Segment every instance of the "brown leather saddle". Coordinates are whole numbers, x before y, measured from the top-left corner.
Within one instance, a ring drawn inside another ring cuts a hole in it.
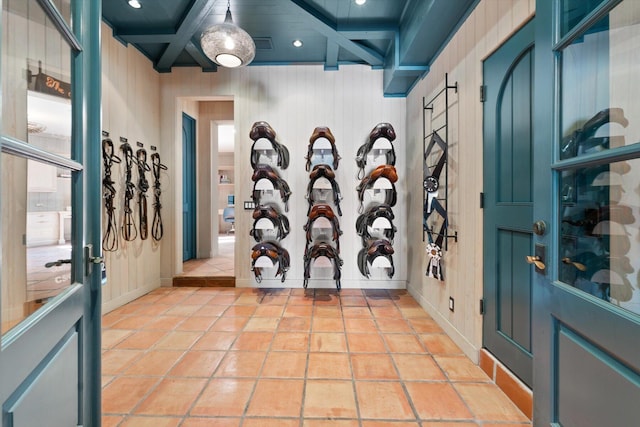
[[[291,191],[286,181],[281,178],[275,170],[268,165],[257,165],[254,171],[251,179],[254,181],[254,186],[252,194],[252,199],[256,205],[260,205],[260,190],[256,190],[255,185],[260,179],[266,179],[270,181],[275,189],[279,190],[282,199],[285,204],[285,211],[288,211],[288,201]]]
[[[287,169],[289,162],[289,152],[286,146],[278,142],[276,138],[276,132],[270,125],[270,124],[264,121],[259,121],[254,123],[250,131],[249,136],[254,142],[252,146],[250,159],[252,168],[256,169],[260,155],[259,151],[254,149],[255,144],[257,140],[264,138],[270,141],[274,150],[278,156],[277,165],[283,169]]]
[[[304,260],[304,278],[303,285],[306,289],[310,278],[311,262],[321,256],[325,257],[331,261],[333,265],[334,273],[333,278],[336,282],[337,289],[341,289],[341,267],[343,263],[336,248],[325,242],[319,242],[305,249]]]
[[[330,205],[324,204],[317,204],[312,207],[308,216],[308,220],[303,228],[306,232],[307,246],[313,240],[312,238],[313,224],[317,218],[322,217],[326,218],[332,224],[332,238],[336,245],[338,254],[340,250],[339,245],[339,236],[343,233],[340,228],[339,222]]]
[[[396,134],[394,129],[390,123],[378,123],[371,131],[365,143],[359,147],[356,158],[356,162],[359,170],[357,178],[361,180],[364,176],[364,171],[366,164],[367,156],[372,149],[374,144],[378,139],[383,138],[387,139],[389,142],[393,142],[396,138]],[[396,158],[395,151],[391,143],[391,149],[386,154],[386,164],[395,165]]]
[[[258,258],[265,256],[269,258],[274,264],[278,262],[278,269],[276,273],[276,277],[281,276],[281,282],[284,282],[286,278],[286,273],[290,267],[290,257],[288,251],[274,242],[262,242],[253,246],[251,255],[252,263],[251,269],[254,273],[257,282],[260,283],[262,279],[261,268],[259,267],[255,267],[255,263]]]
[[[395,206],[397,199],[397,192],[395,187],[395,183],[399,179],[395,167],[392,165],[380,165],[363,178],[356,188],[359,198],[360,203],[359,212],[362,213],[364,197],[365,191],[373,187],[374,183],[381,177],[388,179],[392,186],[391,190],[386,192],[385,204],[389,206]]]
[[[373,262],[375,258],[382,256],[388,259],[391,266],[387,274],[389,278],[393,277],[395,270],[392,254],[395,252],[390,242],[385,239],[379,239],[377,240],[371,241],[358,253],[358,266],[362,275],[369,278],[370,276],[369,264]]]
[[[334,170],[337,170],[339,162],[341,158],[338,153],[335,143],[335,138],[329,128],[325,126],[315,128],[310,138],[308,148],[307,156],[305,157],[306,161],[306,169],[308,172],[311,168],[311,166],[313,155],[313,147],[316,140],[322,137],[326,138],[330,142],[333,160],[332,164]]]
[[[384,230],[384,235],[392,244],[397,229],[393,223],[394,215],[390,206],[386,205],[378,205],[370,208],[363,214],[358,217],[356,223],[356,229],[357,233],[363,240],[363,246],[374,237],[369,232],[369,227],[371,227],[375,220],[379,218],[386,218],[392,227]]]
[[[277,231],[277,239],[280,240],[286,237],[290,231],[289,221],[287,217],[279,212],[275,207],[267,205],[259,205],[254,210],[252,216],[254,222],[249,234],[259,243],[263,238],[263,231],[256,228],[256,225],[260,219],[265,219],[269,220]]]
[[[309,215],[313,205],[315,204],[315,200],[313,190],[315,183],[319,178],[323,177],[327,179],[332,187],[334,203],[336,207],[339,216],[342,216],[342,212],[340,206],[341,195],[340,188],[335,178],[335,172],[329,165],[323,164],[315,165],[310,174],[310,180],[307,187],[307,197],[309,204],[307,215]]]

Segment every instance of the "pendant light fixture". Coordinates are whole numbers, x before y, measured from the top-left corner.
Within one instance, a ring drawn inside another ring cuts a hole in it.
[[[233,68],[247,65],[255,58],[255,43],[248,33],[233,23],[230,8],[230,0],[227,5],[227,10],[224,23],[216,24],[210,27],[203,32],[201,38],[201,45],[204,52],[209,58],[217,64],[224,67]]]

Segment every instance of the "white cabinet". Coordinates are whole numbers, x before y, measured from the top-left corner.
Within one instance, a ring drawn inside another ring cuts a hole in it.
[[[56,244],[58,240],[59,230],[58,212],[28,212],[27,217],[26,243],[28,247],[32,246],[49,245]]]
[[[27,187],[29,192],[57,192],[57,167],[32,160],[28,160],[28,164]]]
[[[48,245],[65,244],[65,220],[71,218],[71,211],[51,211],[49,212],[27,212],[27,219],[26,242],[27,247]]]

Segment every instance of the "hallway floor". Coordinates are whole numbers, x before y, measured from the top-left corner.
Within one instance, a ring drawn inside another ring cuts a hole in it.
[[[234,255],[235,235],[225,235],[218,238],[218,249],[219,255],[211,258],[197,259],[188,260],[183,263],[183,273],[179,276],[198,277],[231,277],[235,276],[234,267]]]
[[[236,427],[383,427],[522,427],[531,425],[525,416],[453,342],[406,291],[362,290],[343,289],[339,294],[332,290],[212,288],[161,288],[103,316],[103,427],[200,427],[207,426]]]

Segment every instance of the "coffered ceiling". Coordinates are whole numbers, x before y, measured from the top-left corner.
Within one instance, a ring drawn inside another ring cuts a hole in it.
[[[230,0],[233,22],[249,33],[256,43],[256,55],[252,65],[322,64],[327,72],[348,64],[365,64],[377,69],[384,69],[384,93],[388,96],[404,96],[415,82],[428,71],[430,63],[453,32],[476,4],[478,0],[368,0],[362,5],[357,5],[354,0]],[[114,37],[126,44],[132,44],[152,61],[158,72],[170,72],[173,67],[198,67],[205,71],[216,72],[216,64],[204,55],[199,42],[201,33],[211,25],[223,22],[227,7],[227,0],[139,0],[142,7],[138,9],[130,7],[127,0],[102,0],[103,18],[112,29]],[[296,39],[303,41],[303,46],[297,49],[292,43]]]

